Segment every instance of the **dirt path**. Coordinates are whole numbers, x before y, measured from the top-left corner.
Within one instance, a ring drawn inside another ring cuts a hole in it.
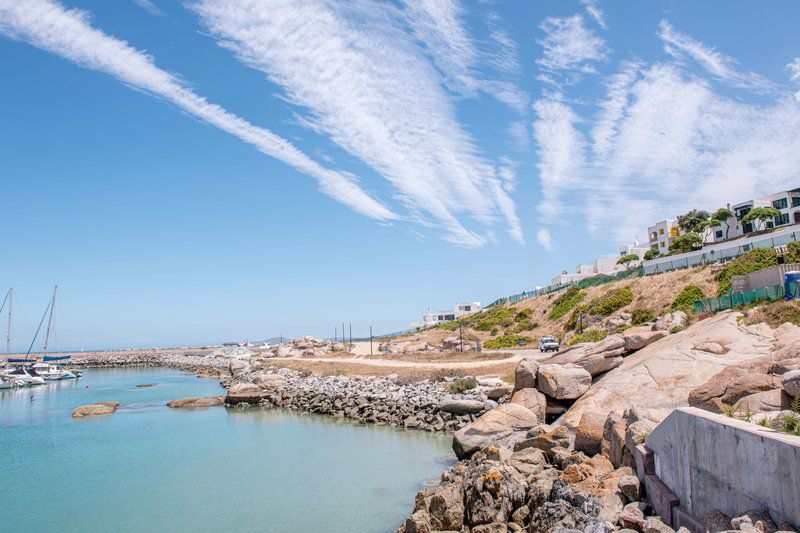
[[[288,362],[297,361],[335,364],[340,363],[382,367],[395,367],[429,369],[464,369],[479,368],[499,365],[504,364],[516,364],[523,358],[520,356],[512,356],[504,359],[494,359],[482,361],[442,362],[429,362],[407,361],[391,359],[366,359],[358,357],[348,358],[315,358],[311,357],[295,358],[271,358],[267,361],[274,362]]]

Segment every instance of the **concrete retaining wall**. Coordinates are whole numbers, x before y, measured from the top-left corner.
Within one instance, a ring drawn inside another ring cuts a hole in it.
[[[800,437],[792,436],[746,422],[694,408],[681,408],[669,415],[646,439],[645,446],[652,455],[654,473],[679,500],[678,512],[687,512],[701,521],[714,509],[718,509],[733,517],[741,515],[751,509],[767,509],[777,525],[787,520],[796,526],[800,524]],[[673,511],[667,519],[671,522],[680,522]]]

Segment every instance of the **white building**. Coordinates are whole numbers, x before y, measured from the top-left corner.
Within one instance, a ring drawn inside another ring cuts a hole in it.
[[[649,242],[649,248],[657,250],[663,254],[669,253],[669,247],[683,232],[678,224],[677,219],[670,219],[661,221],[648,228]]]
[[[412,323],[410,327],[420,329],[448,322],[453,321],[463,316],[478,312],[482,309],[480,302],[470,302],[468,303],[456,303],[452,311],[448,311],[432,312],[430,308],[424,316],[422,322]]]
[[[778,210],[781,214],[770,221],[767,221],[764,227],[759,229],[771,229],[800,223],[800,189],[784,190],[764,197],[735,204],[729,207],[735,215],[726,221],[728,225],[727,240],[752,233],[757,229],[751,224],[743,224],[742,219],[755,207],[772,207]],[[715,227],[713,236],[715,242],[726,240],[725,231],[725,223],[720,227]]]
[[[620,247],[619,251],[620,257],[622,257],[630,254],[634,254],[638,256],[641,261],[644,257],[644,254],[651,248],[648,246],[639,244],[638,239],[635,239],[633,244],[625,245]]]

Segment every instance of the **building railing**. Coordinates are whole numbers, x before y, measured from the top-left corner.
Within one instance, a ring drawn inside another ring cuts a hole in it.
[[[773,248],[800,240],[800,230],[791,231],[787,229],[777,230],[767,236],[763,235],[737,239],[731,242],[708,245],[701,249],[691,252],[644,261],[644,275],[650,275],[715,263],[724,262],[736,258],[753,249],[762,248]]]

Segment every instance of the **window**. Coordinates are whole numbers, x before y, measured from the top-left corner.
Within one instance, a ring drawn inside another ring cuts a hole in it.
[[[800,206],[800,196],[796,196],[792,197],[792,207],[796,207]]]
[[[782,214],[774,219],[775,221],[775,226],[777,226],[784,225],[789,223],[789,213],[784,213],[786,214]]]
[[[664,248],[665,247],[665,243],[662,241],[663,242],[659,242],[661,243],[659,244],[661,248]]]
[[[664,230],[662,227],[660,230],[659,228],[659,233],[660,235],[664,235]]]
[[[751,208],[752,207],[748,206],[747,207],[737,208],[735,213],[736,215],[737,220],[741,220],[751,209]]]
[[[788,207],[788,199],[786,198],[782,198],[772,202],[773,207],[777,209],[784,209]]]
[[[657,239],[657,234],[656,232],[652,232],[650,235],[650,241],[656,241]]]
[[[717,230],[715,233],[715,239],[719,239],[723,238],[723,231],[721,230]]]
[[[774,224],[773,221],[767,221],[765,225],[767,229],[771,229],[774,228]]]

